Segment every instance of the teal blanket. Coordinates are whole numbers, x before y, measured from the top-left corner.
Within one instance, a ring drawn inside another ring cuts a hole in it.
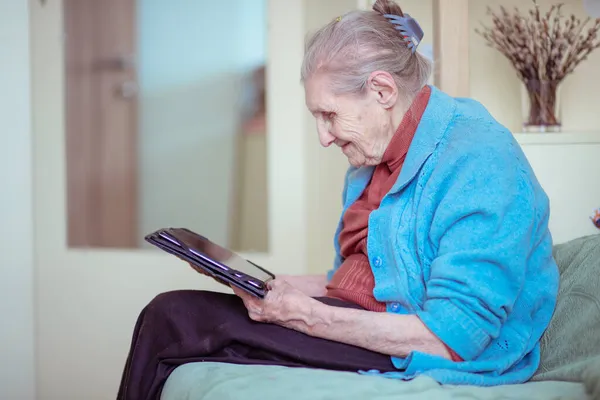
[[[161,400],[232,400],[236,399],[253,400],[320,400],[333,399],[356,400],[421,400],[425,399],[446,400],[468,399],[473,400],[560,400],[587,400],[582,384],[567,382],[533,382],[522,385],[487,387],[440,385],[431,378],[422,376],[410,381],[395,380],[374,376],[364,376],[352,373],[272,366],[251,366],[213,363],[190,363],[177,368],[168,379],[163,391]]]

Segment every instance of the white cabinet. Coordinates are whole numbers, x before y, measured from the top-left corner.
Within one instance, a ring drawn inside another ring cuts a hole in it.
[[[533,168],[540,182],[550,198],[551,206],[550,228],[554,238],[555,243],[562,243],[569,240],[586,235],[600,233],[599,229],[595,227],[590,218],[593,214],[594,209],[600,208],[600,132],[594,133],[562,133],[544,134],[536,133],[515,135]]]

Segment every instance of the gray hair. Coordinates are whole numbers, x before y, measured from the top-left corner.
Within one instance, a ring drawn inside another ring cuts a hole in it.
[[[429,60],[417,52],[412,53],[393,24],[386,19],[383,14],[403,15],[399,6],[391,1],[377,0],[372,11],[351,11],[325,25],[307,40],[301,72],[301,79],[303,83],[317,72],[327,73],[331,79],[334,93],[358,93],[364,91],[369,75],[375,71],[385,71],[392,75],[400,91],[409,96],[414,96],[427,82],[431,74],[431,64]]]

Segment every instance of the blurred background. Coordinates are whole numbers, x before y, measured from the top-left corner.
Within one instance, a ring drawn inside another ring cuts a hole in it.
[[[143,236],[158,228],[177,226],[192,229],[278,273],[324,273],[333,263],[333,234],[341,211],[341,192],[347,161],[340,151],[319,147],[314,121],[304,106],[304,93],[299,81],[305,36],[342,13],[374,3],[366,0],[231,0],[227,2],[197,0],[0,0],[0,117],[2,140],[0,178],[4,188],[3,229],[0,257],[0,344],[6,361],[0,367],[0,399],[101,399],[114,398],[137,314],[150,299],[162,291],[185,288],[222,290],[176,259],[146,245]],[[400,0],[399,5],[420,23],[426,34],[419,50],[435,63],[431,83],[454,96],[474,97],[515,134],[552,201],[551,229],[557,243],[598,231],[591,219],[600,204],[600,80],[600,51],[594,51],[558,86],[555,109],[560,125],[551,127],[527,125],[531,107],[524,82],[518,79],[512,64],[497,50],[489,47],[475,29],[493,22],[486,9],[532,8],[532,3],[521,0]],[[584,20],[598,15],[598,0],[564,0],[563,13]],[[541,8],[547,11],[556,1],[537,0]]]

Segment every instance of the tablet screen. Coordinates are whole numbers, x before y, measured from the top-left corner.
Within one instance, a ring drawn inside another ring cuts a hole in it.
[[[177,233],[183,233],[181,239],[185,241],[191,252],[195,253],[199,257],[207,257],[230,268],[265,282],[274,278],[272,275],[249,262],[237,254],[216,244],[208,239],[196,234],[177,229]]]

